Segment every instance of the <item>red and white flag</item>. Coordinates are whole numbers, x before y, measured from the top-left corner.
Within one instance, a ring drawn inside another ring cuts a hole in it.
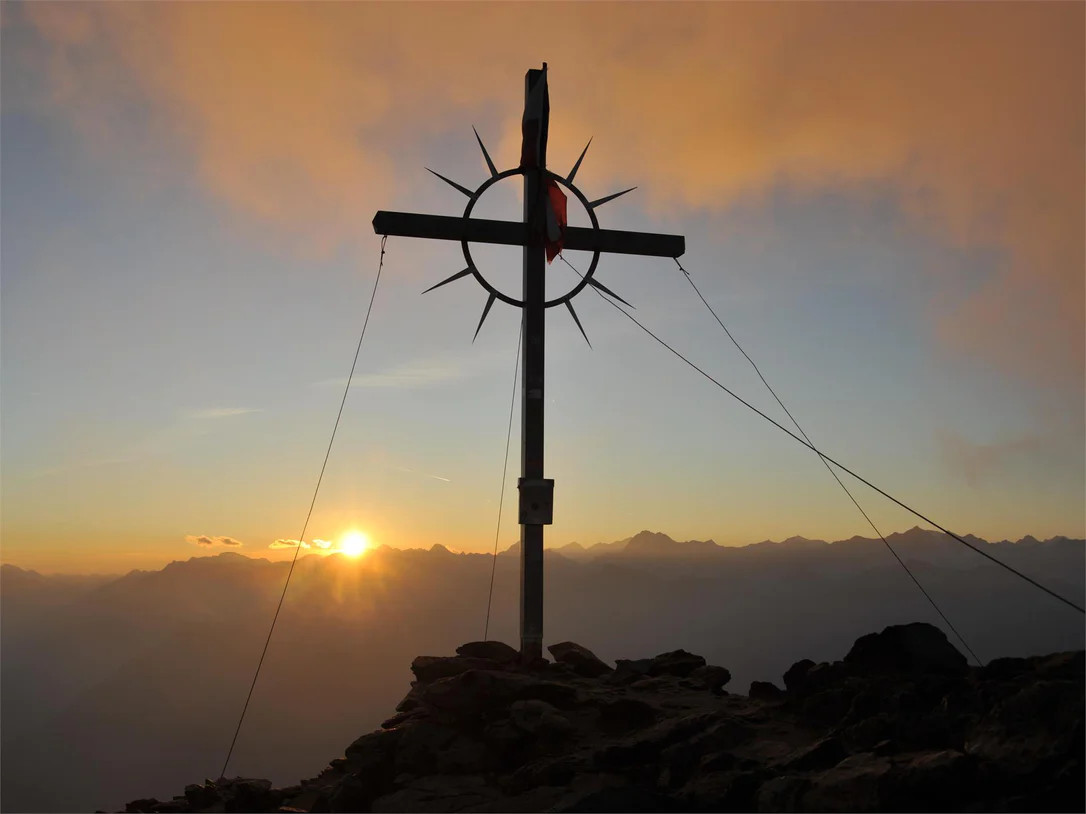
[[[553,178],[547,178],[545,195],[546,221],[545,248],[548,264],[562,251],[567,225],[567,200],[565,194]]]
[[[535,169],[545,166],[545,152],[549,115],[549,96],[547,88],[546,63],[541,74],[529,92],[522,121],[522,148],[520,166],[527,169]],[[545,211],[542,225],[547,261],[551,262],[561,252],[567,227],[567,203],[566,196],[553,178],[548,178],[540,191],[542,203]]]

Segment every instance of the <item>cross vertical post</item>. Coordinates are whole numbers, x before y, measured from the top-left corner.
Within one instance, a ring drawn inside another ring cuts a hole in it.
[[[683,236],[600,229],[595,209],[629,192],[632,188],[591,201],[572,183],[588,149],[587,145],[565,179],[546,168],[549,116],[546,64],[539,70],[531,69],[526,73],[521,159],[519,167],[499,173],[476,130],[476,136],[491,175],[475,192],[434,171],[429,171],[469,199],[462,218],[378,210],[372,222],[376,234],[460,242],[468,266],[430,287],[430,291],[471,275],[490,294],[475,332],[477,336],[495,300],[523,309],[522,375],[522,464],[518,484],[521,533],[520,652],[522,660],[529,663],[542,657],[544,588],[544,526],[553,523],[553,480],[544,477],[545,346],[545,309],[564,304],[583,335],[584,331],[570,299],[590,284],[599,293],[626,302],[593,277],[601,253],[679,258],[686,250]],[[522,246],[524,299],[518,300],[496,289],[478,270],[470,253],[469,242]],[[523,219],[517,222],[471,218],[471,213],[480,196],[495,183],[518,175],[523,177]],[[548,301],[546,297],[546,263],[563,249],[594,252],[589,267],[576,287]],[[567,225],[565,198],[559,187],[567,189],[584,207],[592,224],[591,229]]]
[[[545,250],[539,225],[543,211],[543,173],[545,169],[549,109],[545,65],[543,70],[529,69],[525,79],[525,118],[540,112],[537,135],[525,149],[537,148],[537,167],[524,173],[523,215],[529,235],[541,239],[529,239],[523,247],[523,301],[524,338],[522,365],[522,456],[520,488],[521,550],[520,634],[522,660],[529,661],[542,657],[543,619],[544,525],[525,511],[524,503],[533,497],[524,486],[544,479],[545,343]],[[542,109],[532,110],[532,91],[543,94]]]

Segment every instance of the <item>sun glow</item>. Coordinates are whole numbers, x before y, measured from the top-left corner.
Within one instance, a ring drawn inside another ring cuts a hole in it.
[[[359,531],[355,530],[347,533],[343,536],[340,545],[340,551],[345,555],[356,558],[362,556],[370,547],[370,542],[368,536]]]

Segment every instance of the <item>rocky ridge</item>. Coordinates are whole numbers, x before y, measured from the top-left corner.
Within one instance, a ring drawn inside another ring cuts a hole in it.
[[[861,637],[841,662],[798,661],[783,675],[783,687],[755,681],[744,696],[725,691],[731,673],[683,650],[607,665],[586,648],[568,641],[548,648],[555,660],[520,665],[517,652],[501,642],[474,642],[459,647],[455,656],[419,656],[411,666],[417,680],[380,730],[361,736],[316,777],[286,788],[273,788],[269,781],[243,778],[207,780],[169,801],[137,800],[126,805],[126,812],[333,812],[846,811],[1084,811],[1084,651],[1029,658],[1004,658],[973,668],[937,628],[917,622]]]

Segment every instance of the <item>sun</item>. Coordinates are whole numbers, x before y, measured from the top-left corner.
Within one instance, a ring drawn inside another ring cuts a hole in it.
[[[370,548],[370,541],[366,534],[356,530],[347,533],[343,536],[340,546],[340,551],[345,555],[356,558],[361,556]]]

